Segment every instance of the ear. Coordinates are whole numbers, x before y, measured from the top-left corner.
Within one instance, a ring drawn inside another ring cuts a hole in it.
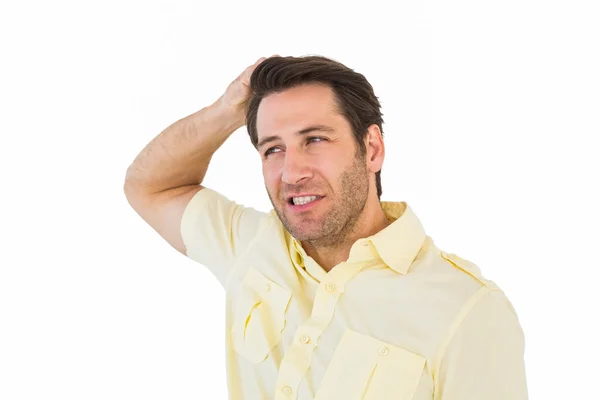
[[[381,131],[376,123],[368,127],[368,132],[365,138],[365,142],[367,151],[366,158],[367,156],[367,166],[370,172],[375,173],[381,170],[385,154],[385,149]]]

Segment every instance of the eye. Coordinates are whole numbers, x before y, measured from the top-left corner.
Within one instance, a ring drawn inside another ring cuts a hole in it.
[[[325,141],[328,140],[322,137],[310,137],[306,140],[309,142],[311,142],[316,139],[317,140],[321,141]]]
[[[327,141],[327,139],[322,137],[308,137],[306,141],[311,143],[316,140],[318,141],[316,143],[323,141]],[[264,152],[264,156],[266,157],[271,154],[275,152],[275,150],[281,150],[277,147],[273,147],[268,149]]]
[[[274,152],[272,151],[274,150],[278,150],[278,148],[277,147],[274,147],[267,149],[264,154],[265,157]]]

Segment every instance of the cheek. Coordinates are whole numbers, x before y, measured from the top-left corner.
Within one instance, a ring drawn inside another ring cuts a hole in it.
[[[342,159],[338,157],[329,157],[320,159],[317,165],[316,164],[316,169],[321,176],[325,179],[331,184],[335,184],[335,182],[343,171]]]
[[[265,184],[271,192],[275,189],[281,179],[281,169],[277,167],[274,163],[265,163],[262,168],[263,172],[263,176]]]

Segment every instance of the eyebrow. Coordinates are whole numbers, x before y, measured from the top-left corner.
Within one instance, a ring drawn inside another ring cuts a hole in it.
[[[316,132],[333,133],[335,130],[331,127],[320,124],[312,125],[301,130],[295,133],[299,135],[304,135],[312,132]],[[259,141],[257,145],[257,149],[259,149],[266,144],[281,139],[281,137],[277,135],[272,135],[274,136],[269,136],[264,138]]]

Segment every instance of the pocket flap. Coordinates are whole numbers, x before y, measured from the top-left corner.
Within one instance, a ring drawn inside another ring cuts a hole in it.
[[[387,399],[402,400],[409,400],[413,397],[421,377],[425,362],[425,358],[420,355],[399,347],[353,330],[347,329],[335,350],[333,357],[326,371],[320,388],[314,400],[332,400],[336,399],[353,400],[383,400]]]
[[[291,297],[291,291],[284,288],[254,268],[249,268],[242,281],[242,285],[259,295],[257,296],[267,302],[284,303],[287,307],[287,303]]]
[[[242,281],[241,290],[236,301],[232,331],[233,347],[239,354],[256,363],[263,361],[271,349],[280,342],[282,333],[285,326],[285,312],[292,295],[291,291],[279,285],[254,268],[249,268]]]

